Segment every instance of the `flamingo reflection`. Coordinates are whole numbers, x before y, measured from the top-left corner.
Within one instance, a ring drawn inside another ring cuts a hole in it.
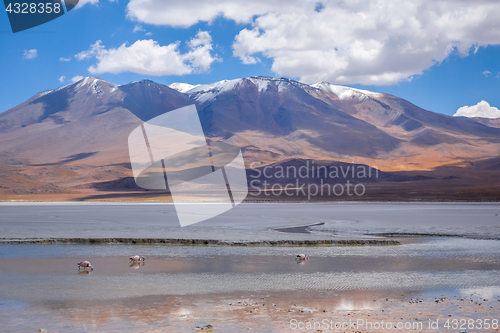
[[[129,266],[130,268],[139,269],[140,267],[145,265],[145,262],[132,262]]]

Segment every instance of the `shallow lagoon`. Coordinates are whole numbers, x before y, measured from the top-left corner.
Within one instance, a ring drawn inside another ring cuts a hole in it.
[[[500,315],[500,240],[479,238],[498,238],[498,205],[492,204],[283,204],[250,204],[241,206],[240,213],[235,209],[210,221],[185,228],[178,227],[172,205],[44,205],[0,205],[0,223],[3,238],[98,237],[174,237],[239,240],[272,239],[344,239],[373,238],[379,232],[440,234],[456,235],[461,237],[414,237],[396,238],[403,244],[396,246],[271,247],[127,245],[0,245],[0,322],[4,332],[35,331],[41,328],[59,332],[148,332],[153,331],[188,332],[200,325],[210,323],[220,332],[236,332],[248,327],[257,332],[285,332],[290,318],[316,319],[326,313],[330,316],[368,318],[398,318],[426,320],[430,318],[465,316],[469,318],[485,318]],[[274,228],[321,223],[307,229],[309,233],[278,232]],[[79,272],[76,262],[89,259],[96,268],[90,274]],[[127,257],[133,254],[144,255],[147,259],[144,265],[131,265]],[[309,260],[298,263],[293,259],[296,253],[307,253]],[[436,297],[446,298],[443,302],[433,302]],[[300,312],[308,306],[312,313]],[[415,305],[412,299],[424,299]]]

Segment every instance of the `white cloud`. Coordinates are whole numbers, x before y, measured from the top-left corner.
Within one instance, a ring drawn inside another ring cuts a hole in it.
[[[71,79],[73,83],[77,82],[83,79],[85,77],[78,75],[76,76],[75,76]]]
[[[63,83],[66,77],[64,76],[62,76],[58,79],[60,83]]]
[[[99,0],[80,0],[75,8],[76,9],[80,8],[86,4],[88,4],[97,5],[99,2]],[[113,2],[112,0],[111,2]]]
[[[490,104],[483,100],[476,105],[470,106],[464,106],[458,109],[454,116],[476,117],[491,118],[500,118],[500,111],[498,108],[490,106]]]
[[[85,51],[83,51],[75,55],[75,58],[79,60],[79,61],[91,58],[104,50],[104,47],[101,40],[99,40],[92,44],[90,49]]]
[[[23,57],[25,59],[32,59],[37,57],[38,56],[37,49],[32,49],[28,50],[24,50]]]
[[[154,34],[152,32],[148,32],[144,34],[147,36],[151,36]]]
[[[180,42],[174,43],[164,46],[153,40],[139,40],[130,46],[123,44],[117,48],[106,49],[100,40],[93,44],[89,50],[81,52],[74,57],[81,60],[90,58],[95,56],[98,63],[88,68],[89,72],[93,74],[131,72],[142,74],[159,76],[168,75],[181,75],[208,71],[212,63],[219,59],[215,56],[212,56],[210,52],[212,49],[212,39],[208,32],[204,31],[199,31],[196,36],[187,43],[189,51],[185,53],[181,53],[179,49]]]
[[[58,60],[63,62],[67,62],[71,61],[71,57],[66,58],[62,57]]]
[[[490,71],[486,70],[485,69],[482,74],[487,77],[492,74]]]
[[[305,82],[310,83],[324,80],[344,84],[392,84],[406,80],[441,62],[455,49],[463,56],[489,45],[500,44],[500,27],[497,22],[500,15],[500,2],[493,0],[470,1],[462,0],[421,0],[391,1],[387,0],[321,1],[322,6],[317,6],[318,0],[288,0],[284,6],[282,2],[263,0],[245,1],[215,0],[210,2],[202,0],[181,1],[167,0],[131,0],[127,6],[127,16],[137,22],[178,27],[189,27],[201,21],[211,22],[219,16],[240,23],[251,23],[251,28],[242,29],[234,39],[233,54],[246,64],[257,63],[262,56],[273,60],[272,69],[276,74],[299,78]]]
[[[135,25],[134,29],[133,30],[134,33],[140,31],[140,32],[144,32],[146,30],[144,29],[143,29],[141,25]]]
[[[221,16],[235,21],[238,23],[247,23],[251,22],[254,15],[261,15],[273,10],[282,10],[288,7],[294,7],[293,3],[300,4],[301,0],[293,0],[289,1],[284,5],[278,1],[255,0],[251,1],[235,0],[217,0],[213,1],[199,0],[182,1],[168,0],[130,0],[126,9],[127,13],[127,17],[135,21],[158,25],[167,25],[177,27],[189,27],[201,21],[212,22],[216,17]]]

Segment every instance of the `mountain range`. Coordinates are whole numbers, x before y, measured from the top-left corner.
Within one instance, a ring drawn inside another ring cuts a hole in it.
[[[134,185],[128,153],[127,138],[132,130],[146,121],[164,113],[184,106],[195,104],[206,136],[209,140],[224,141],[241,147],[247,168],[251,165],[300,165],[305,161],[314,161],[323,165],[336,165],[348,163],[371,166],[381,171],[385,176],[370,185],[373,190],[370,199],[388,199],[403,198],[423,200],[439,199],[496,200],[500,181],[500,124],[495,120],[453,117],[425,110],[397,96],[330,84],[326,82],[309,85],[285,78],[254,77],[223,81],[202,85],[175,83],[167,86],[146,80],[118,86],[98,78],[88,77],[69,85],[37,94],[25,102],[0,114],[0,198],[7,200],[79,200],[165,197],[165,193],[141,190]]]

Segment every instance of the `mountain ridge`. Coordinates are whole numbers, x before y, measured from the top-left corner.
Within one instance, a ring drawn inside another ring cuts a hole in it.
[[[472,119],[448,116],[425,110],[396,96],[322,82],[310,85],[284,78],[255,77],[226,80],[204,85],[172,84],[168,86],[149,80],[134,81],[123,85],[117,85],[98,78],[88,77],[77,82],[37,94],[23,103],[0,114],[0,170],[18,170],[18,177],[11,171],[5,171],[12,183],[31,184],[33,179],[39,180],[46,191],[72,190],[83,191],[95,182],[113,182],[130,177],[127,141],[128,134],[143,122],[169,111],[191,104],[196,104],[203,128],[209,140],[220,140],[241,146],[247,167],[253,162],[269,165],[294,160],[313,160],[329,162],[366,164],[387,172],[429,171],[446,165],[464,166],[471,162],[497,158],[500,154],[500,128],[486,125]],[[13,185],[9,185],[7,191],[11,191]]]

